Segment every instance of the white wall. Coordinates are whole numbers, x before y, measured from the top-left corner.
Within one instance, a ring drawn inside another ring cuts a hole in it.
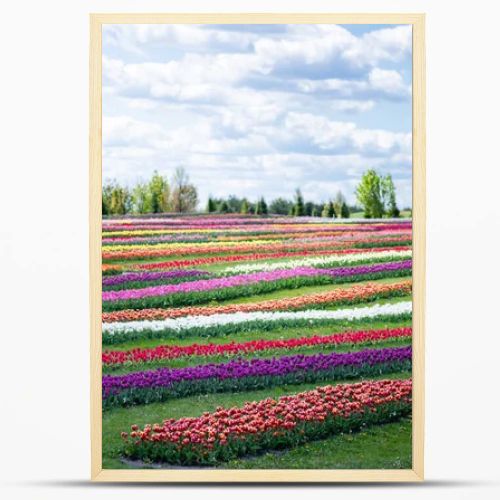
[[[0,79],[1,152],[0,238],[2,391],[1,400],[0,476],[6,480],[7,497],[60,498],[114,497],[133,498],[143,493],[139,489],[84,485],[89,473],[88,277],[87,176],[88,95],[88,12],[272,11],[309,12],[427,12],[428,126],[428,264],[426,473],[430,484],[402,490],[398,487],[342,488],[342,498],[398,498],[403,494],[415,498],[430,494],[448,498],[498,498],[498,485],[489,482],[498,472],[499,441],[498,352],[500,347],[498,247],[500,224],[499,180],[499,110],[498,2],[479,0],[474,2],[402,1],[298,1],[256,0],[236,3],[222,0],[169,2],[165,1],[55,1],[31,2],[20,0],[2,4]],[[208,498],[249,498],[268,490],[242,489],[183,490],[178,494],[203,493]],[[310,493],[298,488],[286,492],[295,499],[307,494],[327,497],[328,488],[317,488]],[[144,492],[152,498],[175,492],[149,487]]]

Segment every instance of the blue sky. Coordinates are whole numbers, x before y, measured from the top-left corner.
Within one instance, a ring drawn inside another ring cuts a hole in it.
[[[306,199],[326,201],[341,189],[350,203],[355,201],[355,187],[365,169],[374,168],[382,174],[391,173],[397,188],[398,203],[403,207],[411,205],[411,59],[411,26],[362,25],[105,25],[103,29],[103,178],[129,185],[148,179],[155,169],[169,178],[177,166],[184,166],[199,190],[200,206],[204,206],[209,193],[217,197],[233,194],[254,200],[263,195],[268,201],[278,197],[292,197],[295,189],[300,187]]]

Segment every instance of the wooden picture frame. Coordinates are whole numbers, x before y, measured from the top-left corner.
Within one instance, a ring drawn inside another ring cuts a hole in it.
[[[165,14],[112,14],[90,14],[90,210],[89,214],[90,232],[90,349],[91,379],[91,480],[97,481],[192,482],[361,482],[389,481],[396,482],[422,481],[424,477],[424,341],[425,293],[425,81],[424,14]],[[404,470],[205,470],[200,469],[172,470],[111,470],[102,468],[102,453],[101,334],[101,221],[102,91],[102,24],[122,24],[160,24],[165,23],[216,24],[317,24],[410,24],[413,28],[413,210],[413,359],[412,468]]]

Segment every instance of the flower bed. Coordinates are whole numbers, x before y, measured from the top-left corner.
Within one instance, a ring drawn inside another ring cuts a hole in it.
[[[290,252],[272,252],[268,253],[257,253],[233,255],[224,255],[191,259],[171,260],[163,262],[157,262],[131,265],[132,269],[154,270],[165,269],[174,269],[184,267],[191,267],[203,265],[223,264],[227,263],[275,259],[280,259],[290,257]],[[322,250],[311,250],[297,251],[293,253],[292,257],[308,256],[312,255],[316,256],[325,255],[340,255],[371,252],[398,251],[408,249],[407,245],[405,246],[374,247],[367,249],[358,249],[354,248],[350,249]]]
[[[333,284],[396,277],[403,277],[411,275],[412,269],[412,260],[346,268],[327,269],[301,268],[258,273],[186,282],[170,285],[162,285],[145,288],[102,292],[103,311],[110,311],[130,308],[135,309],[141,309],[153,307],[176,307],[188,305],[202,304],[214,300],[225,300],[267,293],[283,289],[292,289],[307,286]]]
[[[244,359],[236,359],[225,363],[200,365],[176,369],[164,368],[121,375],[103,375],[102,380],[103,408],[144,404],[197,394],[202,394],[232,391],[255,390],[278,385],[308,383],[329,380],[353,378],[407,370],[411,367],[411,347],[397,347],[399,348],[368,349],[357,352],[286,356],[268,359],[256,358],[248,360]]]
[[[407,249],[400,251],[391,250],[380,252],[362,252],[354,254],[313,257],[289,260],[271,263],[261,263],[241,265],[234,266],[227,270],[224,274],[239,274],[266,271],[267,272],[284,269],[290,269],[302,267],[327,268],[358,263],[368,264],[400,260],[411,259],[412,253],[411,249]]]
[[[371,319],[375,321],[399,321],[411,318],[412,308],[412,302],[406,301],[392,304],[377,305],[349,309],[333,310],[280,311],[274,312],[257,311],[253,312],[239,312],[228,314],[215,314],[208,316],[189,316],[159,320],[147,320],[127,322],[106,323],[102,324],[102,336],[103,344],[110,344],[128,341],[135,339],[158,338],[181,338],[197,336],[209,337],[214,336],[223,336],[235,333],[259,330],[263,332],[273,329],[327,325],[337,322],[346,323],[357,320]]]
[[[256,340],[240,343],[232,342],[225,344],[194,344],[183,346],[167,345],[150,348],[136,348],[126,351],[104,351],[102,355],[103,365],[114,366],[126,364],[145,363],[155,361],[197,356],[206,357],[220,355],[239,355],[263,351],[286,350],[312,346],[350,345],[381,342],[381,341],[412,338],[412,327],[348,332],[322,336],[318,335],[280,340]]]
[[[248,402],[243,407],[219,408],[213,413],[206,412],[201,417],[164,420],[162,424],[147,425],[142,430],[136,425],[132,425],[130,434],[123,432],[124,455],[134,459],[185,465],[197,465],[216,464],[220,462],[265,451],[291,448],[309,441],[340,433],[351,432],[365,426],[393,421],[411,413],[412,382],[408,380],[384,380],[320,387],[313,390],[277,399],[268,398],[257,402]]]
[[[264,240],[252,242],[200,243],[196,245],[170,244],[165,248],[147,247],[132,248],[127,250],[122,250],[118,247],[106,247],[102,255],[103,260],[131,260],[153,258],[181,255],[199,255],[229,253],[252,253],[256,250],[260,252],[285,252],[293,253],[299,251],[349,247],[356,248],[399,246],[406,244],[411,244],[411,236],[404,235],[399,237],[378,239],[362,239],[345,242],[333,243],[329,241],[325,242],[313,242],[300,244],[294,243],[285,243],[281,241],[268,241]]]
[[[332,269],[318,269],[311,267],[300,267],[292,269],[282,269],[245,274],[220,278],[208,279],[172,285],[163,285],[130,290],[103,292],[103,301],[111,301],[137,299],[181,293],[197,292],[263,283],[297,278],[326,276],[331,277],[341,277],[380,273],[412,268],[412,260],[407,260],[402,262],[394,262],[361,266]]]
[[[212,274],[206,271],[192,270],[175,270],[177,271],[155,272],[126,273],[116,276],[104,277],[102,281],[103,286],[111,286],[125,284],[132,282],[145,282],[159,280],[169,280],[205,276],[209,276]]]
[[[162,214],[103,217],[102,237],[102,353],[103,465],[113,468],[122,457],[143,461],[144,465],[157,461],[179,466],[219,465],[223,462],[272,450],[284,450],[314,440],[411,415],[411,380],[376,381],[378,378],[408,378],[412,367],[412,280],[412,223],[409,219],[339,220],[325,218],[228,214]],[[173,416],[199,416],[132,428],[120,447],[118,434],[141,416],[141,424]],[[400,454],[402,463],[409,463],[409,439]],[[307,392],[274,400],[269,397],[297,392],[306,386]],[[257,467],[260,462],[236,462],[235,467]],[[246,399],[263,398],[263,402],[243,403]],[[223,401],[228,408],[213,409]],[[400,427],[409,433],[406,421]],[[289,465],[293,457],[284,457]]]
[[[225,314],[237,312],[274,311],[296,310],[306,308],[321,308],[336,305],[347,305],[361,303],[379,299],[404,296],[411,292],[412,286],[411,281],[404,281],[399,283],[355,285],[351,287],[341,288],[326,292],[322,292],[288,298],[269,300],[259,302],[213,306],[206,306],[160,309],[124,310],[112,312],[104,312],[102,318],[105,323],[120,321],[155,320],[182,317],[192,315],[200,315]]]

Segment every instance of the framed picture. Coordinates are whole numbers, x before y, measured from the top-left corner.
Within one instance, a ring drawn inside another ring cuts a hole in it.
[[[91,14],[90,23],[90,243],[92,479],[98,481],[255,482],[423,481],[424,407],[425,182],[424,14]]]

